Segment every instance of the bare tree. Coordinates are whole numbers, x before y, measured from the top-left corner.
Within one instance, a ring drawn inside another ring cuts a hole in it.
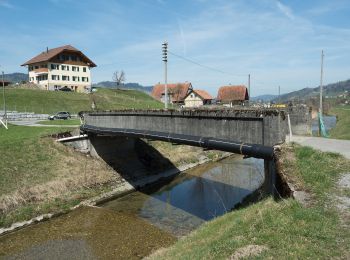
[[[119,71],[115,71],[113,74],[112,80],[116,83],[116,87],[119,88],[119,86],[123,84],[125,81],[125,74],[123,70],[122,69],[119,73]]]
[[[182,86],[179,84],[178,83],[175,87],[174,89],[173,87],[172,93],[173,99],[177,101],[179,101],[180,95],[181,97],[182,90]]]

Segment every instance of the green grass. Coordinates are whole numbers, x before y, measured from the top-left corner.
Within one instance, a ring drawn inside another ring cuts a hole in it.
[[[22,185],[35,184],[41,183],[51,178],[51,176],[55,175],[54,171],[55,167],[54,159],[57,154],[52,148],[52,142],[46,139],[40,137],[55,133],[68,131],[68,128],[36,127],[31,127],[10,125],[8,130],[2,127],[0,129],[0,149],[1,153],[0,168],[0,196],[14,190]]]
[[[350,140],[350,106],[345,106],[347,107],[335,107],[331,109],[330,113],[336,115],[337,117],[337,123],[335,127],[336,128],[331,129],[330,133],[330,137],[332,138],[339,139],[345,139]]]
[[[348,228],[341,225],[339,214],[328,196],[336,191],[334,184],[339,175],[350,168],[350,162],[338,155],[318,152],[309,148],[296,146],[295,150],[296,160],[293,167],[297,170],[296,175],[314,195],[315,203],[308,207],[303,206],[293,199],[284,200],[277,202],[269,198],[246,208],[234,211],[205,224],[185,238],[180,240],[173,246],[155,253],[151,258],[158,259],[226,259],[231,256],[237,251],[249,245],[256,245],[268,248],[255,258],[284,259],[311,259],[348,258],[350,247],[350,232]]]
[[[53,114],[59,111],[68,111],[71,113],[77,113],[81,111],[91,110],[91,103],[94,99],[98,110],[130,109],[145,109],[162,108],[163,106],[160,102],[154,99],[150,96],[142,92],[134,90],[98,89],[98,91],[91,94],[77,93],[73,92],[51,91],[28,89],[17,89],[7,88],[6,93],[7,109],[22,112],[28,111],[29,112]]]
[[[104,163],[100,160],[89,158],[85,155],[77,152],[61,144],[57,143],[47,135],[65,132],[72,129],[65,127],[33,127],[9,125],[9,129],[0,128],[0,151],[1,156],[0,165],[0,227],[11,225],[13,222],[27,220],[41,214],[67,210],[81,201],[111,189],[116,179],[114,172]]]
[[[69,125],[67,126],[76,125],[80,125],[80,120],[78,119],[70,119],[68,120],[46,120],[37,122],[38,124],[45,125],[63,125],[61,126]]]

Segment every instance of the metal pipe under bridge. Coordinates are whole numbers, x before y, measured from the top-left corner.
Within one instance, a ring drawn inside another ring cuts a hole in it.
[[[272,159],[274,150],[273,146],[284,142],[285,138],[286,124],[285,112],[283,110],[265,109],[246,109],[234,110],[230,109],[210,110],[197,109],[195,110],[131,110],[109,111],[88,111],[79,113],[84,122],[80,129],[85,133],[90,134],[117,136],[125,136],[165,141],[175,143],[202,147],[208,149],[213,149],[231,152],[253,157],[267,159]]]

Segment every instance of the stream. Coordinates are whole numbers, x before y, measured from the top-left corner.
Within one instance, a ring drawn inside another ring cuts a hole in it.
[[[224,214],[240,204],[244,198],[261,187],[264,181],[264,161],[252,158],[244,159],[239,156],[233,156],[223,160],[202,165],[178,175],[170,181],[144,189],[110,201],[96,207],[82,207],[69,213],[53,219],[33,225],[0,237],[0,258],[9,259],[106,259],[124,258],[139,259],[160,248],[170,246],[180,237],[186,235],[207,221]]]

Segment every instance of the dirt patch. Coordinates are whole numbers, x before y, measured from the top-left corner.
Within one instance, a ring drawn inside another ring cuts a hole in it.
[[[338,187],[345,189],[350,189],[350,173],[345,173],[338,181]]]
[[[266,246],[258,245],[247,245],[236,250],[236,252],[227,259],[234,260],[246,258],[249,258],[254,257],[259,255],[264,251],[268,249]]]
[[[295,156],[294,150],[292,146],[286,144],[281,146],[281,148],[276,153],[276,166],[278,174],[281,179],[282,183],[286,183],[290,191],[290,196],[291,196],[303,205],[307,207],[312,205],[314,201],[313,197],[310,191],[306,188],[304,183],[302,179],[298,177],[298,172],[299,170],[297,166],[297,160]]]
[[[341,210],[342,211],[349,211],[350,209],[350,173],[344,173],[339,179],[337,183],[336,195],[334,196],[337,203],[337,208]]]

